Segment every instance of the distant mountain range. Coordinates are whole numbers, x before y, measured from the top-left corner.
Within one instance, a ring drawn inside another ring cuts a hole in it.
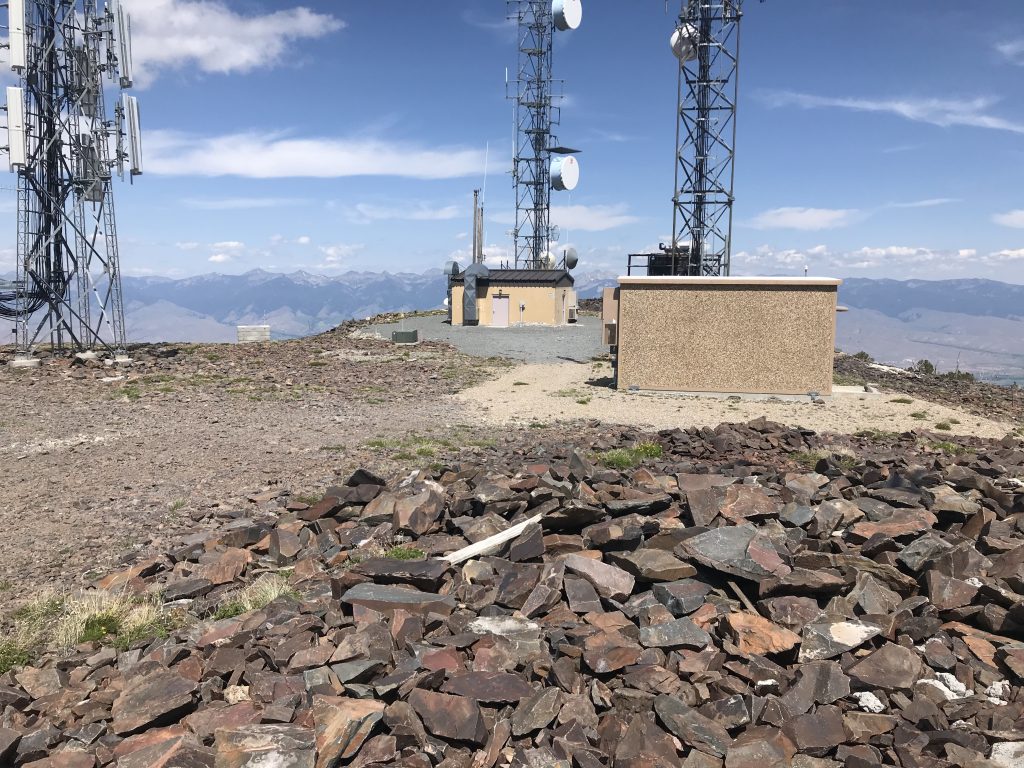
[[[300,272],[285,274],[256,270],[240,275],[209,274],[183,279],[125,277],[124,290],[130,340],[234,342],[239,324],[270,324],[274,338],[286,338],[320,332],[349,319],[369,317],[384,312],[440,309],[446,293],[445,275],[438,269],[421,273],[351,272],[331,277]],[[921,359],[931,360],[941,371],[959,367],[996,380],[1024,380],[1024,286],[988,280],[904,281],[854,278],[846,280],[840,290],[840,303],[849,310],[839,315],[837,346],[847,352],[866,351],[878,361],[906,367]],[[599,297],[602,288],[615,283],[614,273],[579,274],[575,277],[580,298]]]

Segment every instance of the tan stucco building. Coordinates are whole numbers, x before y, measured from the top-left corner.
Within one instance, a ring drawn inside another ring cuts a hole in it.
[[[451,295],[451,320],[453,325],[475,324],[492,327],[507,327],[519,325],[542,325],[561,326],[575,321],[577,304],[573,278],[567,270],[491,270],[476,283],[476,300],[477,322],[466,322],[465,310],[464,283],[461,275],[452,278]]]
[[[838,288],[842,281],[830,278],[723,277],[622,277],[614,296],[606,296],[606,340],[617,345],[617,377],[619,389],[662,390],[698,393],[805,395],[813,391],[827,397],[832,391]]]

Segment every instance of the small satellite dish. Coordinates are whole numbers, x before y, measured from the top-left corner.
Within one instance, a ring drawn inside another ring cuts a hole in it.
[[[446,275],[453,276],[457,276],[461,271],[460,265],[454,261],[450,261],[445,263],[444,270],[443,270]]]
[[[574,248],[570,248],[566,250],[564,257],[565,268],[568,270],[572,270],[578,265],[579,259],[577,250]]]
[[[684,24],[676,29],[671,38],[671,45],[673,53],[680,61],[685,62],[692,61],[697,58],[697,42],[699,38],[699,33],[695,26],[688,24]]]
[[[583,10],[582,9],[582,0],[553,0],[552,7],[555,27],[561,31],[570,31],[579,28],[582,21]]]
[[[550,170],[552,188],[558,191],[572,191],[578,186],[580,175],[579,161],[572,155],[557,156],[552,162]]]

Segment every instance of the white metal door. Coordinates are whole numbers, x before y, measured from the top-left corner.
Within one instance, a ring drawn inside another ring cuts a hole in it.
[[[510,297],[492,297],[492,327],[498,327],[505,328],[509,327]]]

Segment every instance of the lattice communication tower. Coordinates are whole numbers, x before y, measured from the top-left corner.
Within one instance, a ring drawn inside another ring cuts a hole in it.
[[[121,93],[110,116],[106,108],[104,78],[123,91],[133,86],[130,19],[118,0],[9,0],[10,65],[20,77],[19,85],[6,89],[10,168],[18,177],[17,269],[15,283],[0,290],[0,317],[15,320],[19,352],[28,353],[41,343],[49,342],[54,350],[120,352],[126,341],[112,179],[115,172],[123,179],[126,171],[133,177],[142,173],[141,139],[138,104],[135,97]]]
[[[738,70],[742,0],[684,0],[677,27],[671,41],[673,50],[679,61],[678,111],[672,245],[664,248],[673,274],[697,276],[727,276],[730,272],[738,84]]]
[[[560,123],[560,108],[555,102],[555,81],[552,72],[554,32],[578,29],[582,19],[582,0],[508,0],[509,17],[517,23],[519,52],[516,78],[514,82],[515,118],[515,140],[513,166],[516,206],[516,223],[513,232],[516,269],[543,269],[551,266],[550,246],[559,238],[558,229],[550,224],[551,189],[572,191],[579,182],[579,165],[574,155],[576,151],[559,145],[552,129]]]

